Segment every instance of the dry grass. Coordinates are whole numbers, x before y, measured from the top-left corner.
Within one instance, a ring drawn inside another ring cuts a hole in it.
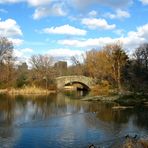
[[[146,139],[142,139],[136,140],[132,138],[128,138],[128,140],[127,138],[122,147],[123,148],[148,148],[148,140]]]
[[[31,94],[40,94],[38,95],[43,94],[41,95],[45,94],[48,94],[56,91],[45,90],[47,89],[40,88],[33,86],[31,87],[26,87],[18,89],[15,89],[13,88],[8,91],[9,94],[18,95],[23,95],[28,94],[26,95]]]
[[[0,89],[0,94],[2,94],[7,93],[7,89]]]
[[[102,81],[100,84],[96,85],[92,88],[92,94],[95,95],[108,95],[109,93],[109,85],[107,81]]]

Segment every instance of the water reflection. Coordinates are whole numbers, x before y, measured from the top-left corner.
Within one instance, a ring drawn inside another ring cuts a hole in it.
[[[85,147],[91,143],[98,145],[102,144],[106,145],[108,143],[102,141],[108,141],[115,138],[120,138],[129,133],[137,133],[143,136],[148,135],[148,108],[141,106],[132,109],[120,110],[113,110],[112,107],[116,104],[112,103],[90,102],[81,101],[81,97],[79,93],[78,96],[75,94],[66,93],[66,95],[59,93],[57,94],[52,94],[48,96],[11,96],[0,95],[0,143],[2,147],[11,146],[15,148],[20,147],[35,147],[36,145],[40,148],[41,147],[73,147],[77,145],[77,147]]]

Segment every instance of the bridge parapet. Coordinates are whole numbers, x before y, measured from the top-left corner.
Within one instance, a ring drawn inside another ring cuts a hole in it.
[[[57,88],[59,89],[63,89],[66,84],[75,83],[79,83],[86,86],[91,89],[91,88],[95,83],[94,79],[89,77],[83,76],[79,76],[73,75],[75,76],[64,76],[58,77],[56,78]]]

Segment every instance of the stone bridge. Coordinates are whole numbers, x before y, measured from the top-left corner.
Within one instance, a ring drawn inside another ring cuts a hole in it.
[[[65,76],[57,77],[56,80],[57,87],[58,89],[62,89],[65,87],[63,86],[70,85],[77,83],[81,84],[83,87],[84,88],[90,90],[91,88],[95,83],[94,79],[89,77],[83,76],[79,76],[73,75],[75,76]]]

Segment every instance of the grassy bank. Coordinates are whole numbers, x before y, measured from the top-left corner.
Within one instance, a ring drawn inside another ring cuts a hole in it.
[[[14,88],[13,88],[2,90],[0,90],[0,93],[3,93],[13,95],[37,95],[35,94],[39,95],[43,95],[47,94],[54,93],[57,91],[55,90],[48,90],[41,88],[33,86],[31,87],[18,88],[20,89],[16,88],[18,89]]]
[[[87,96],[83,99],[81,100],[86,101],[104,101],[111,102],[115,102],[121,105],[130,106],[128,105],[133,106],[140,104],[148,105],[148,94],[136,94],[130,93],[132,94],[123,93],[125,94],[119,94],[121,95],[116,94],[112,95],[113,94],[108,95],[104,95],[92,96]]]
[[[111,96],[107,95],[109,96],[105,96],[101,95],[103,96],[94,96],[86,97],[83,99],[81,100],[86,101],[114,101],[118,99],[120,97],[117,95]]]
[[[131,105],[142,104],[146,104],[144,105],[148,104],[148,94],[132,94],[128,95],[124,94],[126,95],[120,95],[118,99],[114,101],[116,102],[123,105]]]

